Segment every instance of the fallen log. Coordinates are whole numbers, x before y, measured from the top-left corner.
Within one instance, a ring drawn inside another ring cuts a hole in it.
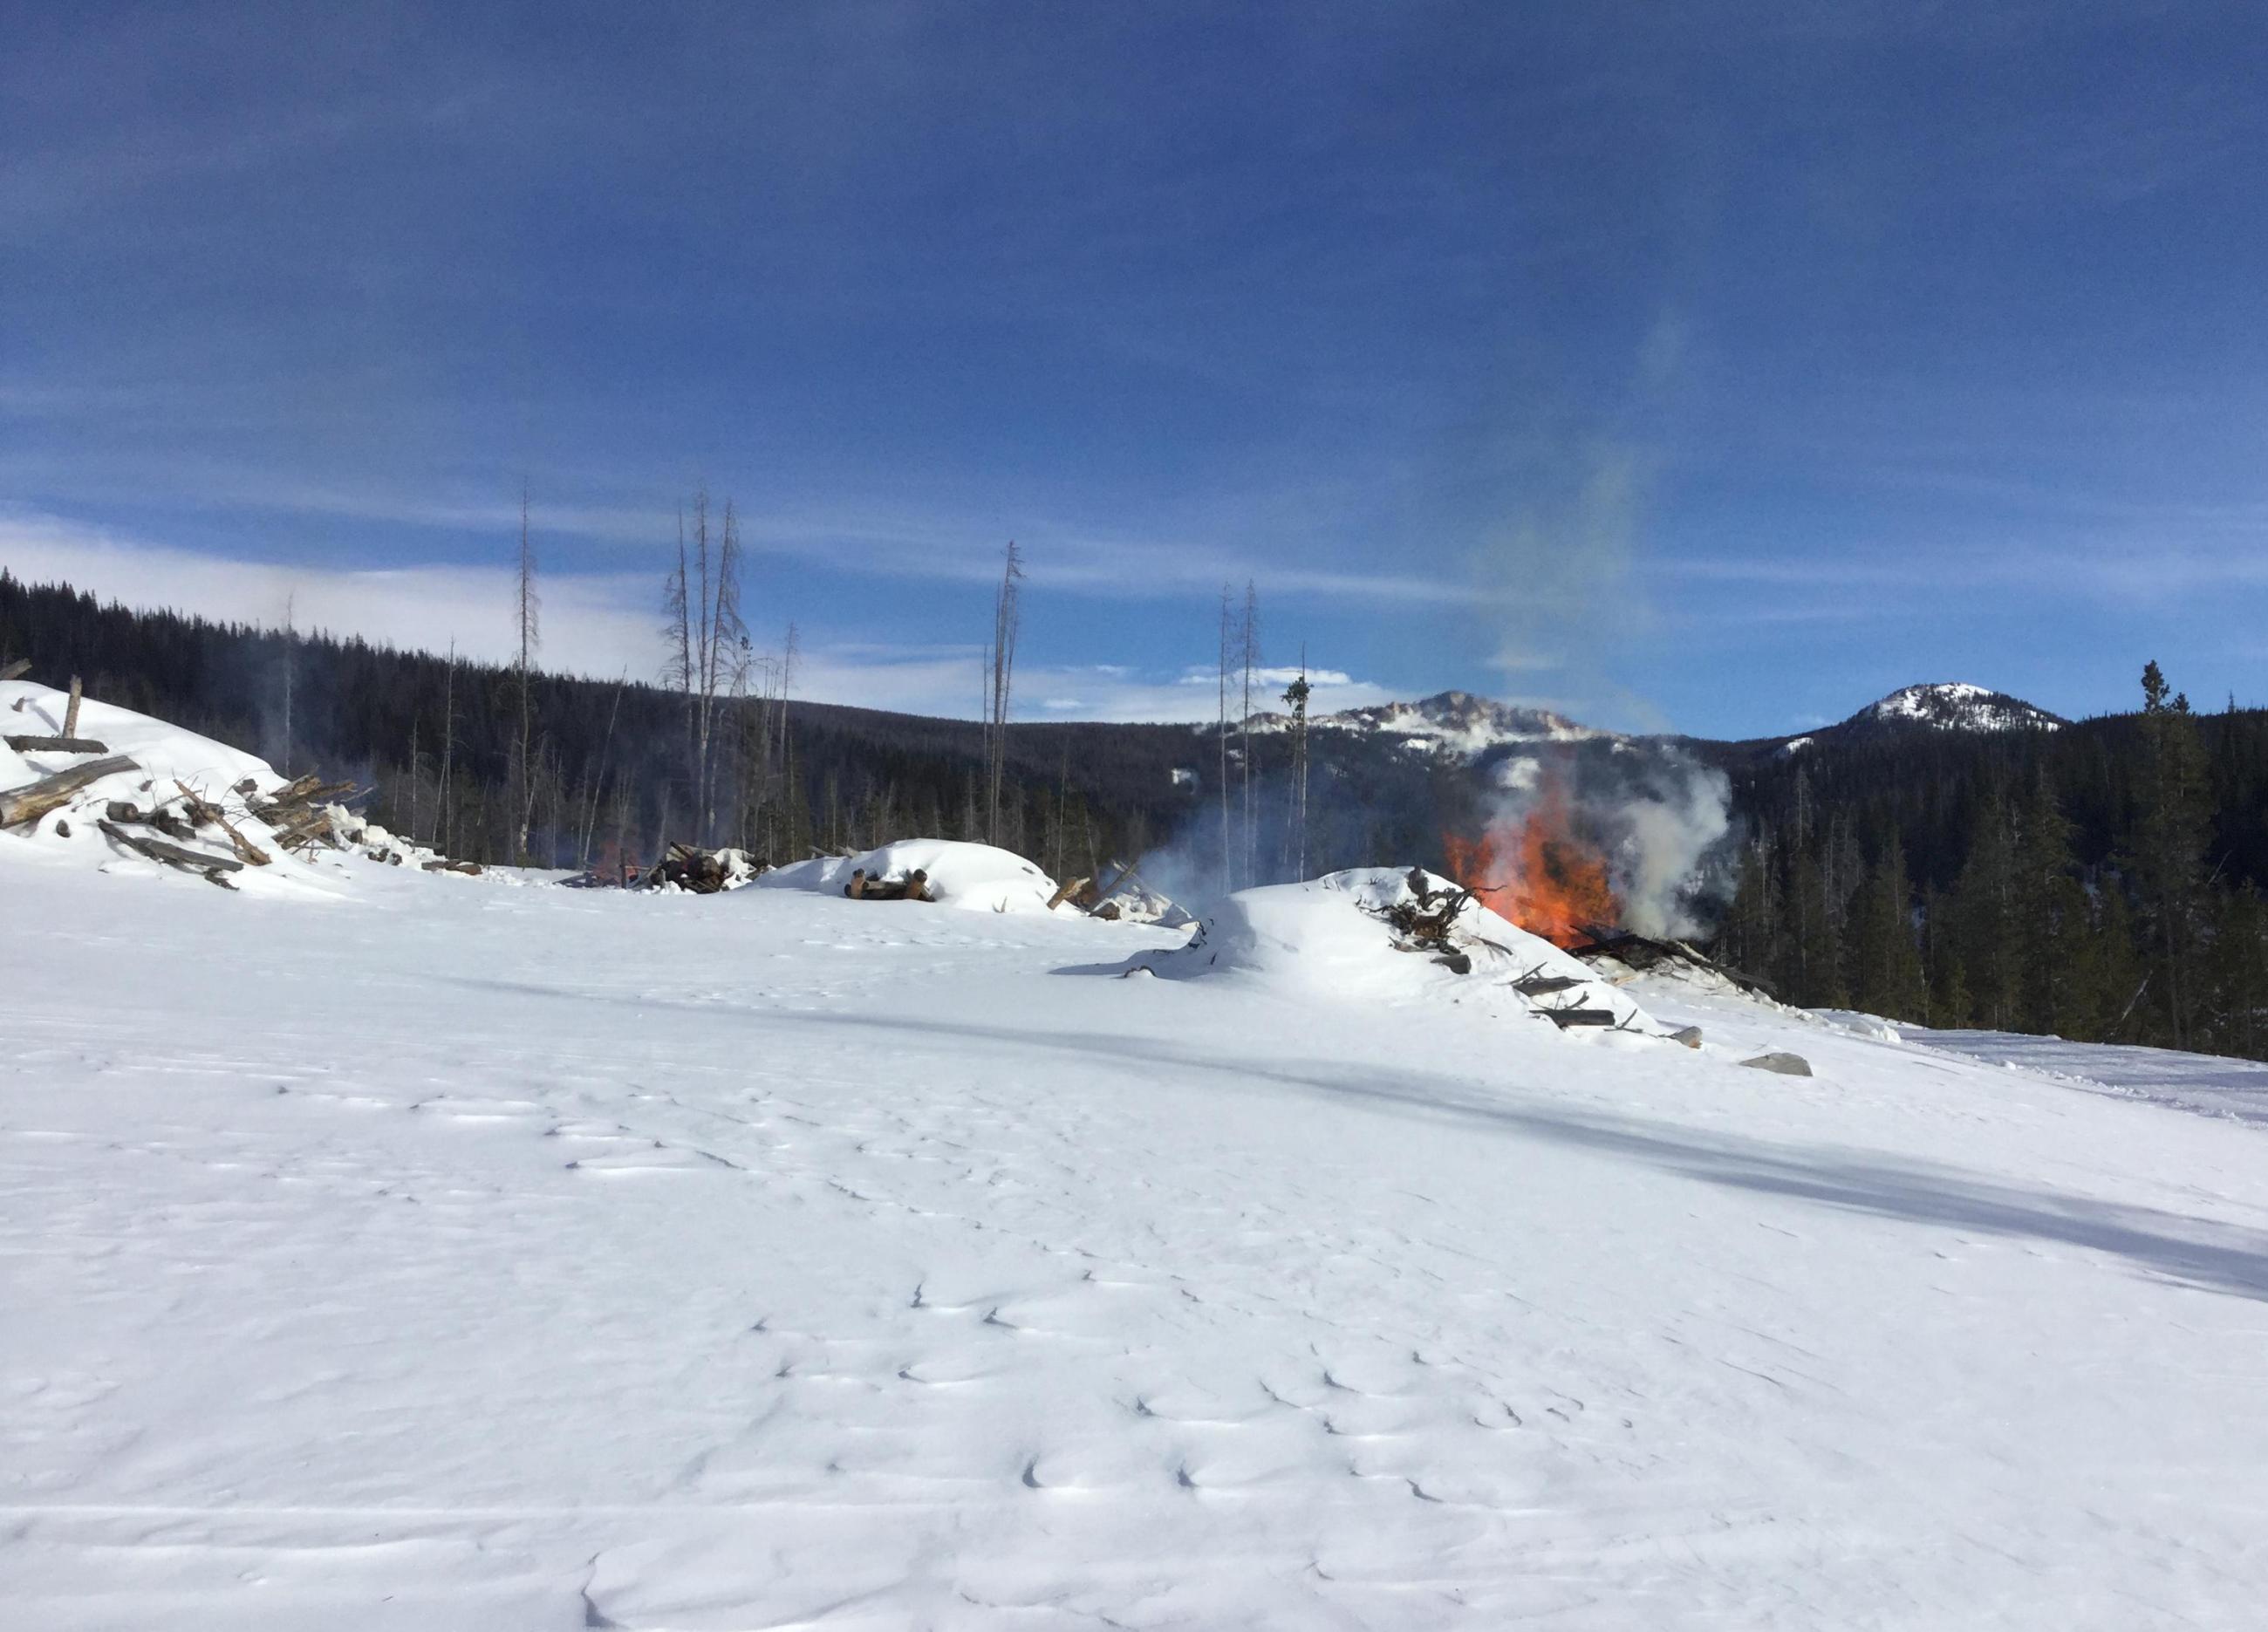
[[[106,776],[137,768],[132,759],[121,755],[93,761],[50,775],[15,789],[0,791],[0,829],[35,820],[68,802],[78,790]]]
[[[1086,888],[1091,880],[1086,877],[1064,881],[1060,884],[1047,903],[1048,909],[1052,911]]]
[[[1552,995],[1589,983],[1584,979],[1569,976],[1537,976],[1522,978],[1513,982],[1513,989],[1521,995],[1532,997]]]
[[[11,661],[0,668],[0,684],[21,678],[31,668],[31,660],[27,658],[18,658]]]
[[[63,753],[104,754],[108,753],[107,745],[97,740],[66,735],[39,736],[28,735],[8,735],[0,738],[7,746],[19,753]]]
[[[1612,1010],[1569,1007],[1539,1009],[1534,1011],[1550,1019],[1561,1029],[1575,1027],[1610,1027],[1616,1025],[1616,1017]]]
[[[121,825],[104,819],[97,824],[102,832],[115,842],[155,861],[206,877],[208,880],[224,887],[234,888],[225,875],[241,870],[244,864],[235,858],[214,856],[164,841],[136,834]]]

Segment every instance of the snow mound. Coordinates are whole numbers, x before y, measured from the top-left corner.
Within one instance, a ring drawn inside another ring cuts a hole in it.
[[[754,888],[784,888],[842,895],[854,871],[863,871],[869,878],[899,882],[918,869],[927,875],[929,899],[939,905],[998,913],[1047,913],[1057,886],[1038,866],[1009,850],[976,842],[924,839],[898,841],[853,856],[816,858],[776,869],[754,879]]]
[[[1238,892],[1223,903],[1187,951],[1167,954],[1154,964],[1160,974],[1190,976],[1225,973],[1301,993],[1388,1002],[1484,998],[1513,1011],[1536,1013],[1555,1008],[1609,1011],[1616,1029],[1655,1035],[1662,1032],[1631,997],[1570,954],[1472,901],[1456,916],[1447,955],[1411,946],[1388,923],[1388,913],[1419,903],[1418,882],[1430,898],[1460,892],[1453,881],[1419,870],[1371,868],[1338,871],[1307,884],[1266,886]],[[1546,982],[1557,989],[1523,994],[1518,987]]]

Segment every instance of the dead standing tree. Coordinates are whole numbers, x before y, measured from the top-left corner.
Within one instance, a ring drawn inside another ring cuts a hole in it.
[[[1241,858],[1247,883],[1258,881],[1258,811],[1253,748],[1254,685],[1260,658],[1256,588],[1248,578],[1239,631],[1239,644],[1242,672],[1241,729],[1242,817]]]
[[[708,493],[704,488],[695,496],[692,547],[689,557],[681,511],[676,564],[666,580],[663,684],[681,693],[686,710],[688,777],[696,839],[705,843],[713,837],[718,709],[746,686],[751,658],[740,600],[740,543],[733,504],[726,500],[720,536],[712,543]]]
[[[529,500],[524,483],[521,511],[516,606],[518,647],[514,673],[519,718],[514,788],[514,858],[523,865],[529,861],[528,842],[534,804],[534,777],[533,772],[533,659],[540,643],[539,615],[540,603],[535,586],[535,561],[529,524]]]
[[[1225,896],[1234,889],[1233,856],[1228,742],[1229,735],[1228,702],[1232,640],[1231,589],[1223,584],[1219,615],[1219,644],[1217,741],[1219,768],[1218,783],[1220,820],[1220,844],[1221,893]]]
[[[1001,812],[1014,659],[1020,621],[1020,584],[1024,576],[1019,548],[1012,540],[1007,546],[1003,577],[996,594],[995,627],[988,654],[985,731],[986,759],[986,842],[998,846],[1003,839]]]

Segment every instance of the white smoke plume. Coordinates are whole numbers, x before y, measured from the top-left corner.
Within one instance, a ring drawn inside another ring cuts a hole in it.
[[[1712,915],[1708,894],[1712,866],[1732,834],[1730,783],[1723,772],[1669,749],[1616,746],[1611,753],[1572,756],[1548,766],[1534,757],[1516,757],[1498,766],[1495,779],[1499,795],[1491,825],[1513,828],[1526,822],[1545,795],[1547,780],[1556,781],[1567,799],[1573,835],[1594,844],[1607,860],[1609,881],[1623,908],[1624,927],[1648,936],[1683,937],[1707,933]]]

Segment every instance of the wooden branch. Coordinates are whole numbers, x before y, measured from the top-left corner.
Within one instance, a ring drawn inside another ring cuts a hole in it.
[[[0,684],[21,678],[31,668],[31,659],[19,658],[0,667]]]
[[[0,739],[19,753],[67,753],[104,754],[109,752],[107,744],[99,741],[67,735],[41,736],[7,735]]]
[[[246,838],[218,808],[206,801],[177,778],[176,784],[186,800],[192,820],[201,824],[209,823],[218,827],[227,837],[239,857],[252,865],[269,865],[273,858]]]
[[[75,738],[82,699],[82,688],[80,678],[75,674],[71,677],[66,712],[61,735],[65,738]]]
[[[1547,996],[1589,983],[1585,980],[1578,977],[1535,975],[1513,981],[1514,989],[1523,996]]]
[[[88,762],[42,777],[21,787],[0,792],[0,829],[35,820],[64,804],[81,789],[107,776],[136,768],[135,762],[126,756],[114,756]]]
[[[1050,912],[1076,894],[1090,882],[1089,878],[1080,878],[1062,882],[1046,904]]]

